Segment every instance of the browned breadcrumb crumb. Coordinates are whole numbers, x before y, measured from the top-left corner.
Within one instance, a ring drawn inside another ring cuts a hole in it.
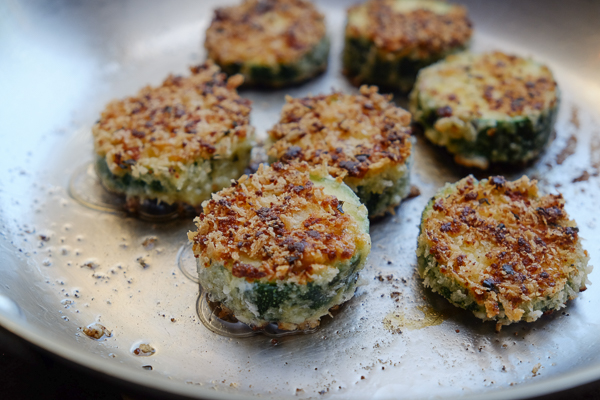
[[[211,60],[204,64],[190,68],[192,74],[187,77],[170,75],[159,87],[146,86],[136,96],[110,102],[92,129],[95,149],[98,155],[105,157],[111,172],[119,176],[132,171],[134,176],[145,173],[156,174],[177,174],[181,167],[197,160],[228,155],[232,148],[238,143],[253,135],[253,128],[249,126],[250,101],[239,96],[236,89],[243,81],[243,77],[236,75],[228,79]]]
[[[393,5],[397,0],[370,0],[365,3],[356,5],[349,9],[349,14],[360,8],[366,8],[368,20],[360,26],[350,23],[346,27],[346,37],[367,38],[378,47],[388,52],[400,52],[420,58],[434,57],[463,45],[469,40],[472,34],[472,25],[465,7],[453,4],[446,14],[440,14],[425,8],[421,8],[409,11],[401,11],[395,10]]]
[[[564,207],[564,201],[561,195],[538,196],[537,181],[530,180],[525,176],[515,182],[508,182],[501,176],[490,177],[487,183],[476,183],[471,175],[458,183],[457,191],[436,200],[431,211],[424,220],[422,227],[430,252],[441,266],[441,272],[454,278],[471,293],[478,303],[485,306],[488,319],[499,314],[501,304],[509,320],[518,321],[524,312],[519,306],[533,297],[550,297],[563,289],[569,277],[573,273],[578,255],[575,249],[579,239],[575,222],[569,219]]]
[[[99,339],[103,337],[103,336],[110,337],[111,333],[107,328],[100,324],[96,323],[82,329],[83,333],[87,336],[94,339]]]
[[[206,33],[205,47],[208,53],[208,57],[220,64],[226,64],[252,62],[269,65],[290,63],[298,60],[310,51],[324,36],[326,32],[324,17],[310,2],[302,0],[248,0],[239,5],[216,9],[214,18]]]
[[[133,350],[134,355],[146,356],[153,355],[156,351],[152,346],[148,344],[142,343],[137,348]]]
[[[445,117],[458,116],[464,119],[484,116],[490,114],[494,116],[505,114],[512,117],[524,115],[539,114],[542,110],[553,109],[559,102],[557,83],[548,67],[540,64],[538,70],[531,71],[531,61],[524,58],[499,52],[492,52],[483,54],[464,53],[448,56],[444,63],[437,64],[426,69],[420,75],[415,90],[426,93],[437,99],[443,98],[444,107],[437,110],[438,115]],[[486,133],[491,136],[495,133],[495,129],[491,128]]]
[[[361,86],[359,95],[348,95],[337,92],[331,94],[295,99],[288,96],[281,114],[280,122],[268,132],[272,140],[276,141],[269,151],[269,155],[287,162],[293,160],[307,161],[311,165],[327,164],[331,176],[355,180],[375,176],[392,165],[405,163],[412,150],[410,123],[410,114],[390,102],[392,96],[379,94],[376,86]]]
[[[294,276],[299,285],[311,280],[310,275],[325,272],[334,261],[350,259],[354,255],[356,248],[369,240],[368,234],[364,233],[354,218],[340,211],[341,204],[336,197],[325,194],[322,187],[314,185],[310,180],[309,167],[305,162],[288,165],[277,162],[271,168],[261,165],[256,173],[249,176],[244,175],[229,188],[213,195],[212,199],[203,204],[203,212],[195,221],[198,227],[197,232],[189,232],[187,237],[194,242],[193,249],[195,256],[223,264],[236,277],[242,277],[250,281],[263,278],[270,281]],[[260,266],[255,266],[244,260],[260,261]]]

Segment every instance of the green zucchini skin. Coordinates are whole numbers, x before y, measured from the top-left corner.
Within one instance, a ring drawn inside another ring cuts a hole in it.
[[[466,278],[456,266],[456,259],[452,256],[448,257],[455,260],[447,263],[438,262],[433,254],[435,245],[448,246],[448,243],[439,237],[432,243],[427,236],[433,232],[429,223],[439,221],[438,217],[432,215],[436,207],[452,207],[446,201],[453,197],[466,201],[462,194],[464,190],[463,184],[468,178],[475,182],[473,193],[477,193],[477,187],[486,187],[481,192],[489,197],[497,195],[492,194],[489,182],[502,182],[492,177],[479,181],[471,176],[455,183],[448,183],[437,192],[428,202],[422,213],[417,240],[417,268],[424,285],[448,300],[452,304],[471,312],[478,318],[487,321],[496,321],[497,327],[521,321],[532,322],[541,317],[544,313],[556,311],[565,307],[566,302],[576,297],[579,292],[584,291],[589,283],[587,277],[593,267],[588,266],[589,256],[583,248],[580,240],[573,244],[569,251],[573,258],[567,261],[556,256],[554,264],[548,271],[559,269],[569,277],[562,283],[556,282],[556,287],[560,289],[554,294],[542,294],[533,292],[518,306],[524,310],[519,320],[511,319],[502,302],[498,301],[499,313],[491,318],[484,302],[476,300],[477,282],[492,276],[482,271],[478,277],[472,273]],[[520,271],[520,285],[530,285],[540,273],[525,267],[526,263],[518,262],[515,267],[515,271]],[[465,235],[451,239],[456,244],[461,243],[457,254],[470,255],[480,242],[466,244]],[[537,201],[553,197],[536,195],[528,198],[532,209],[544,204]],[[525,219],[527,213],[520,208],[521,218],[516,213],[514,219],[529,224],[529,229],[535,229],[532,222]],[[555,228],[568,225],[575,221],[569,221],[568,216],[563,215],[563,219],[551,226]],[[493,199],[491,205],[487,202],[487,208],[513,200],[509,199]],[[556,243],[549,243],[543,247],[550,254],[557,250]],[[493,241],[494,233],[490,232],[488,237],[482,237],[480,241]],[[499,250],[493,246],[486,248],[490,255]],[[484,226],[495,226],[488,220],[479,222]],[[430,226],[427,234],[423,232],[425,224]],[[514,183],[525,180],[531,182],[525,176]],[[494,285],[504,285],[503,281],[496,281]],[[519,225],[505,220],[507,225]],[[506,237],[517,234],[506,232]],[[504,276],[509,280],[510,272]],[[495,246],[503,246],[501,241]],[[455,203],[461,207],[464,203]],[[569,265],[574,268],[569,271]],[[499,293],[506,293],[501,289]],[[485,290],[494,290],[484,287]]]
[[[550,143],[559,108],[558,102],[556,106],[542,113],[538,118],[518,117],[501,120],[475,119],[470,122],[477,132],[475,140],[468,140],[464,138],[454,139],[448,139],[443,146],[451,153],[468,160],[475,160],[479,159],[494,163],[521,164],[537,158]],[[421,101],[416,100],[413,115],[415,119],[423,128],[426,137],[435,143],[440,133],[436,132],[435,123],[442,118],[436,110],[424,108]]]
[[[410,192],[410,172],[412,168],[413,156],[412,153],[403,165],[393,167],[379,176],[368,179],[363,179],[364,182],[351,187],[354,191],[360,200],[366,207],[369,213],[369,218],[376,218],[384,216],[387,212],[393,212],[393,209],[400,204],[403,199],[407,197]],[[376,184],[381,181],[386,181],[392,184],[381,189],[382,185]]]
[[[160,176],[149,174],[145,174],[136,179],[129,173],[119,176],[111,172],[104,157],[96,155],[95,168],[99,179],[103,187],[113,193],[125,196],[127,200],[156,200],[168,204],[180,203],[194,207],[199,207],[202,201],[208,199],[213,192],[229,186],[230,180],[239,178],[244,172],[250,161],[251,140],[241,145],[237,152],[229,158],[205,160],[200,159],[187,166],[187,172],[191,175],[190,179],[178,187],[177,182],[164,175]]]
[[[299,284],[292,282],[263,282],[259,280],[249,283],[243,278],[234,277],[229,269],[214,263],[207,269],[198,259],[198,269],[199,279],[203,290],[207,292],[211,300],[221,303],[234,312],[237,319],[251,326],[261,327],[271,323],[282,323],[298,325],[308,322],[318,321],[321,316],[327,313],[329,309],[346,301],[352,297],[356,288],[359,272],[366,261],[366,255],[357,255],[345,263],[339,263],[335,266],[339,271],[331,281],[320,282],[312,281],[305,284]]]
[[[342,58],[343,62],[344,73],[354,85],[359,86],[363,84],[373,84],[382,88],[402,93],[408,93],[413,87],[420,70],[442,59],[448,55],[466,49],[467,45],[457,47],[450,52],[441,53],[435,57],[422,58],[415,58],[401,53],[387,52],[378,48],[372,41],[364,38],[354,38],[346,37]]]
[[[323,37],[310,51],[301,58],[293,63],[270,65],[262,65],[249,62],[247,63],[219,64],[223,71],[229,75],[234,75],[240,72],[244,77],[244,86],[249,87],[255,86],[260,87],[271,87],[275,88],[289,86],[302,83],[318,75],[327,69],[330,46],[330,42],[328,37]]]
[[[218,302],[230,309],[238,320],[252,327],[261,328],[271,323],[276,323],[281,329],[292,330],[318,326],[321,317],[329,313],[330,309],[343,303],[352,298],[357,287],[360,271],[364,268],[371,247],[370,240],[356,247],[354,252],[349,258],[332,260],[324,273],[313,275],[309,280],[300,282],[293,276],[282,279],[264,277],[255,279],[233,276],[232,267],[201,254],[197,257],[197,268],[200,285],[211,301]],[[357,222],[361,235],[369,235],[369,221],[367,211],[352,190],[345,184],[327,175],[316,174],[310,178],[315,185],[322,187],[325,194],[335,196],[338,200],[343,213]]]

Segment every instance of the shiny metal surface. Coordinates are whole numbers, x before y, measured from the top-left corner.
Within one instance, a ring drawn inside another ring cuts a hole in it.
[[[420,212],[428,198],[446,181],[456,181],[467,172],[418,138],[413,178],[423,194],[402,204],[395,214],[372,224],[373,249],[358,292],[336,317],[328,320],[315,334],[283,337],[274,342],[264,335],[235,339],[215,335],[201,324],[195,310],[199,287],[177,267],[177,254],[193,224],[189,219],[155,223],[85,207],[68,195],[69,178],[91,160],[92,145],[90,128],[107,101],[133,93],[146,84],[157,84],[169,73],[185,73],[187,66],[203,60],[202,35],[217,1],[23,2],[10,1],[0,4],[0,129],[3,145],[0,151],[0,324],[43,348],[94,370],[136,384],[192,397],[230,398],[263,397],[397,398],[458,397],[514,398],[537,395],[600,379],[600,312],[599,271],[592,272],[590,288],[564,310],[534,323],[512,325],[495,334],[492,323],[483,323],[424,289],[415,272],[415,246]],[[596,1],[542,1],[468,2],[475,25],[473,48],[477,51],[498,49],[534,57],[550,64],[564,93],[554,142],[540,160],[525,170],[510,172],[511,179],[524,173],[539,179],[544,190],[564,193],[569,214],[577,220],[593,265],[600,262],[600,231],[598,210],[600,149],[600,7]],[[260,135],[277,120],[285,93],[294,96],[338,90],[354,91],[339,72],[345,1],[319,2],[327,17],[332,46],[329,72],[316,80],[291,90],[243,93],[254,101],[253,121]],[[112,334],[95,341],[85,336],[81,329],[95,322],[104,325]],[[157,349],[153,356],[139,357],[131,352],[143,342]]]

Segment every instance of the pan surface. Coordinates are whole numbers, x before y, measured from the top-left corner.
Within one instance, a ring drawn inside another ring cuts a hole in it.
[[[188,66],[204,61],[203,33],[212,17],[212,8],[225,2],[210,1],[20,2],[10,0],[0,5],[0,114],[2,143],[0,160],[0,324],[29,341],[64,358],[112,377],[165,392],[200,398],[303,398],[323,396],[334,398],[453,398],[457,397],[516,398],[543,394],[600,379],[600,298],[598,270],[589,275],[592,285],[565,309],[530,324],[509,325],[496,334],[493,323],[483,323],[424,288],[417,275],[415,249],[420,214],[426,202],[444,182],[454,182],[469,172],[455,167],[447,156],[418,138],[413,178],[422,195],[404,202],[393,215],[372,223],[373,249],[357,293],[334,318],[327,319],[316,333],[275,338],[263,335],[235,338],[217,335],[203,326],[197,313],[198,285],[194,282],[185,233],[194,227],[189,218],[158,223],[88,206],[101,196],[88,165],[92,158],[91,127],[107,101],[136,93],[143,85],[160,83],[169,73],[185,74]],[[584,0],[570,2],[548,1],[467,2],[475,27],[473,51],[501,50],[532,57],[551,66],[563,93],[555,140],[542,157],[528,168],[508,174],[511,180],[525,174],[538,180],[545,191],[565,195],[569,215],[577,221],[592,265],[600,263],[600,225],[597,201],[600,194],[600,53],[600,4]],[[286,94],[297,96],[330,92],[332,88],[355,92],[339,71],[346,1],[325,1],[316,3],[326,15],[332,44],[329,70],[322,76],[295,89],[241,92],[253,101],[252,121],[261,137],[277,119]],[[86,325],[102,324],[110,333],[95,341],[82,333]],[[142,342],[156,349],[150,357],[133,354]],[[71,181],[79,191],[90,197],[77,200],[68,192]],[[407,99],[397,98],[397,103],[405,107]]]

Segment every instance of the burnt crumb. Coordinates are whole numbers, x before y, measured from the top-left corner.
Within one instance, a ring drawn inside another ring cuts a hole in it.
[[[45,235],[41,234],[40,233],[39,238],[40,240],[44,242],[48,242],[50,239],[51,238]]]
[[[90,261],[87,262],[81,265],[82,268],[85,267],[93,270],[100,266],[97,263]]]
[[[575,177],[572,181],[572,183],[583,182],[589,180],[590,176],[591,176],[587,170],[585,170],[581,175],[576,178]]]
[[[411,199],[419,196],[421,193],[420,189],[416,186],[415,185],[411,185],[409,194],[407,195],[406,199]]]
[[[559,166],[560,165],[569,157],[574,154],[577,146],[577,138],[575,135],[572,135],[568,138],[567,142],[565,146],[557,156],[556,158],[556,162]]]
[[[513,268],[510,264],[505,264],[503,265],[502,266],[502,270],[509,275],[514,275],[515,273],[514,269]]]
[[[495,177],[491,177],[490,182],[497,188],[495,189],[499,189],[505,186],[506,182],[506,179],[502,176],[493,176]]]
[[[301,148],[298,146],[290,146],[286,151],[282,157],[281,159],[286,162],[288,162],[294,159],[299,157],[301,154]]]
[[[465,200],[470,201],[475,199],[479,196],[478,195],[476,192],[470,191],[471,192],[467,192],[464,196]]]
[[[547,223],[554,223],[559,219],[563,217],[563,213],[561,209],[553,206],[544,208],[539,206],[536,210],[540,215],[546,219]]]
[[[136,260],[140,266],[144,269],[148,268],[150,266],[145,260],[143,257],[138,257]]]
[[[266,276],[266,272],[262,271],[255,267],[249,264],[242,263],[237,260],[233,265],[232,270],[232,274],[236,277],[242,278],[242,277],[250,279],[259,279]]]
[[[133,129],[132,132],[132,136],[136,137],[137,138],[143,138],[147,135],[143,132],[138,130]]]
[[[484,281],[483,279],[482,286],[488,290],[497,291],[497,289],[496,282],[495,282],[491,279],[485,279]]]
[[[452,116],[453,112],[452,108],[449,106],[445,106],[437,109],[436,112],[439,117],[448,117]]]
[[[148,237],[142,242],[142,246],[147,250],[150,250],[154,248],[156,243],[158,239],[155,237]]]

